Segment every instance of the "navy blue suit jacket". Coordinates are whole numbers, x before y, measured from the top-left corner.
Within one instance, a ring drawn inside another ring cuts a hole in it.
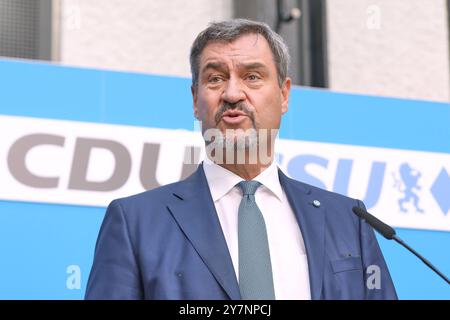
[[[94,260],[87,287],[86,299],[240,299],[239,289],[232,262],[201,164],[196,171],[185,180],[164,186],[133,196],[113,201],[108,208],[97,241]],[[389,273],[372,228],[352,213],[352,206],[363,206],[362,202],[314,187],[289,178],[279,171],[280,182],[296,215],[305,244],[309,269],[311,299],[397,299],[396,293]],[[316,207],[311,203],[315,200],[320,200],[320,207]]]

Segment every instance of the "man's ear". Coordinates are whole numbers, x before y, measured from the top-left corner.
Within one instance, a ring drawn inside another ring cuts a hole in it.
[[[291,79],[288,77],[287,77],[284,82],[281,88],[281,94],[282,102],[281,107],[282,114],[286,113],[288,110],[289,98],[291,86]]]
[[[197,90],[194,84],[191,85],[191,90],[193,101],[193,105],[194,117],[197,119],[199,119],[197,104]]]

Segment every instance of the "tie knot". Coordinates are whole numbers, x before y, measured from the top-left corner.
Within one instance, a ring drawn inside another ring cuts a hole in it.
[[[241,189],[244,195],[254,195],[259,186],[261,186],[261,184],[260,182],[251,180],[252,181],[241,181],[238,185]]]

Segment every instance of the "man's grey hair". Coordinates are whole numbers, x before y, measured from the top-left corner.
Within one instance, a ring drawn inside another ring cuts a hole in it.
[[[267,41],[272,52],[277,71],[279,86],[282,86],[287,76],[289,60],[290,60],[288,48],[282,37],[275,32],[266,24],[261,22],[257,22],[245,19],[234,19],[232,20],[212,23],[197,36],[191,48],[190,55],[190,62],[192,77],[192,85],[197,88],[199,75],[199,62],[201,54],[206,45],[212,42],[232,42],[241,36],[247,34],[253,34],[262,35]]]

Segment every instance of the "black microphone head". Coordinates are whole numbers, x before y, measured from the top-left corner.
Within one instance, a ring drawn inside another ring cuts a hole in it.
[[[355,206],[351,209],[357,216],[364,220],[372,226],[373,228],[387,239],[391,240],[396,234],[395,230],[391,227],[375,217],[360,207]]]
[[[360,207],[356,206],[355,205],[352,209],[353,213],[355,214],[362,219],[366,219],[365,218],[368,213],[367,211]]]

